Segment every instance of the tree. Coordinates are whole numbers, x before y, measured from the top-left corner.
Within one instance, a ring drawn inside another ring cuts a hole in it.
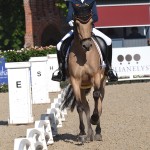
[[[63,0],[57,0],[56,5],[56,6],[64,12],[64,15],[66,15],[68,10],[67,9],[66,2]]]
[[[22,48],[24,43],[25,25],[25,17],[24,13],[23,0],[0,0],[0,50],[17,49],[18,49]]]
[[[23,0],[0,0],[0,50],[1,50],[18,49],[22,48],[24,44],[25,26],[25,15],[24,11]],[[67,12],[67,8],[64,0],[57,0],[56,5],[60,9],[64,11],[64,14],[68,13]]]

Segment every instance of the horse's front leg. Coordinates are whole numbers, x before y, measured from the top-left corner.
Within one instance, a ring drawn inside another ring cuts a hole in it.
[[[80,129],[79,140],[82,142],[89,141],[93,141],[94,139],[92,127],[90,121],[90,108],[88,102],[87,102],[84,90],[81,90],[81,94],[82,92],[81,97],[82,101],[81,103],[77,103],[77,110],[79,115],[80,123],[80,127],[79,125]],[[87,136],[85,133],[85,129],[83,121],[83,111],[85,112],[87,120],[87,128],[88,126],[87,132]]]
[[[106,80],[107,79],[103,78],[99,81],[97,80],[95,81],[97,84],[96,83],[94,89],[93,93],[93,97],[95,102],[94,112],[93,110],[93,115],[91,117],[91,123],[95,125],[97,125],[96,128],[95,140],[100,141],[102,140],[101,130],[100,123],[100,118],[102,111],[102,102],[104,97],[105,89]],[[98,77],[97,79],[99,79]],[[101,83],[99,84],[97,83]]]
[[[96,125],[96,131],[95,129],[96,133],[94,139],[97,141],[101,141],[102,139],[101,131],[100,122],[100,116],[102,112],[102,99],[99,97],[101,97],[100,90],[94,90],[93,92],[93,96],[95,103],[95,107],[93,113],[91,117],[91,124]]]
[[[102,141],[101,129],[100,124],[100,120],[99,120],[95,130],[96,133],[94,139],[97,141]]]
[[[100,116],[102,112],[102,100],[100,98],[100,89],[94,89],[93,94],[94,102],[95,102],[94,106],[94,110],[92,115],[91,118],[91,124],[96,125],[99,123]]]
[[[86,135],[85,131],[85,127],[83,121],[83,109],[81,105],[77,104],[77,111],[79,116],[79,120],[80,122],[79,127],[80,131],[79,136]]]
[[[88,103],[87,100],[83,102],[85,103],[83,104],[84,106],[84,110],[86,115],[87,121],[87,127],[88,127],[86,140],[89,141],[93,141],[94,139],[93,132],[90,120],[90,108]]]
[[[101,93],[100,94],[101,79],[101,75],[99,71],[97,74],[96,73],[93,79],[94,79],[94,84],[93,82],[94,86],[94,90],[93,93],[94,103],[95,101],[94,106],[93,116],[92,114],[91,118],[91,124],[96,125],[98,124],[100,115],[101,115],[102,109],[102,99],[100,99]]]
[[[74,94],[76,99],[77,105],[77,109],[79,116],[80,123],[79,127],[80,129],[79,140],[82,142],[84,142],[88,140],[93,141],[93,132],[92,127],[90,121],[90,112],[89,105],[87,101],[85,96],[85,92],[80,89],[80,84],[77,80],[73,79],[70,81],[72,82],[72,86],[74,91]],[[85,136],[85,129],[83,119],[83,111],[85,112],[87,119],[88,129],[87,136]]]
[[[100,124],[100,117],[99,115],[99,120],[96,127],[95,132],[96,132],[95,136],[95,140],[98,141],[102,141],[101,129]],[[100,90],[101,92],[100,97],[101,103],[104,97],[105,89],[104,90],[105,85],[102,84]],[[100,114],[101,116],[102,110],[102,103],[101,105],[100,108],[101,106]]]

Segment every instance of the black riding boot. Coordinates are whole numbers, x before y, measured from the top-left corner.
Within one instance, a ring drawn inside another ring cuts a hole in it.
[[[117,74],[115,75],[112,68],[111,69],[112,55],[112,45],[110,45],[109,47],[108,45],[107,53],[107,57],[106,70],[108,78],[109,83],[110,82],[114,82],[118,81],[118,77]]]
[[[60,81],[65,81],[66,80],[65,67],[65,58],[61,58],[64,56],[61,56],[61,51],[57,51],[57,55],[58,63],[59,66],[57,75],[54,75],[55,71],[52,75],[52,80],[55,81],[62,82]]]

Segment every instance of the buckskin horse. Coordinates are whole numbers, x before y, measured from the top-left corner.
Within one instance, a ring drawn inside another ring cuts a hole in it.
[[[82,142],[97,140],[99,141],[102,140],[100,122],[100,118],[102,111],[102,103],[104,96],[106,80],[105,71],[105,67],[103,67],[103,60],[100,56],[100,52],[98,51],[98,47],[92,33],[92,26],[93,28],[91,9],[93,4],[86,6],[78,7],[73,4],[74,12],[74,38],[71,44],[70,49],[68,55],[67,64],[67,68],[68,78],[70,83],[66,89],[64,100],[62,104],[62,109],[66,108],[70,106],[72,111],[73,111],[76,105],[79,116],[79,120],[80,124],[79,127],[80,131],[79,136],[79,140]],[[86,97],[93,87],[94,108],[92,116],[90,118],[90,107]],[[87,135],[85,132],[85,128],[83,120],[83,112],[85,112],[87,120]],[[95,136],[91,125],[96,125]]]

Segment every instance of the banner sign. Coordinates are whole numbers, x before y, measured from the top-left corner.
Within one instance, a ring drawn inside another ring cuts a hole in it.
[[[146,79],[150,79],[150,47],[148,46],[144,46],[146,47],[135,47],[117,48],[113,48],[112,65],[112,67],[117,73],[120,81],[121,80],[135,80]]]
[[[0,84],[8,84],[8,76],[7,69],[5,67],[5,59],[4,58],[0,58]]]

